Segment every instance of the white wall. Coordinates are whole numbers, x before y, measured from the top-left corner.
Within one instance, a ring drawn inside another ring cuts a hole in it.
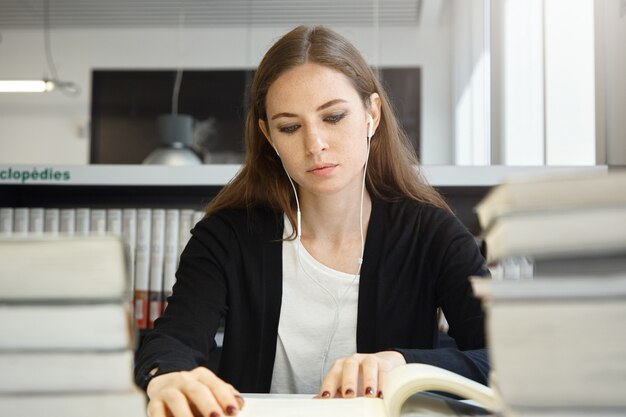
[[[53,29],[51,33],[53,55],[61,79],[76,82],[83,90],[79,98],[67,98],[57,91],[47,94],[0,94],[0,163],[65,164],[86,164],[89,159],[89,124],[90,78],[92,69],[128,69],[175,68],[179,64],[186,68],[254,68],[271,42],[290,28],[286,27],[256,28],[185,28],[180,43],[177,29]],[[371,63],[386,66],[419,65],[423,68],[422,161],[431,164],[447,164],[451,162],[452,133],[451,109],[449,20],[444,6],[440,24],[423,25],[419,27],[381,28],[379,32],[370,28],[334,28],[353,41]],[[6,30],[1,32],[0,55],[0,79],[35,79],[49,75],[46,64],[42,30]]]
[[[544,4],[545,86],[545,134],[546,138],[545,157],[546,165],[594,165],[596,161],[595,59],[594,52],[594,0],[546,0]]]
[[[596,133],[598,138],[597,149],[597,162],[603,164],[626,166],[626,0],[604,0],[595,2],[596,42],[596,88],[597,116]]]
[[[454,163],[458,165],[489,165],[491,161],[490,89],[491,85],[490,72],[491,65],[490,36],[490,0],[459,0],[454,3],[452,27],[453,39],[452,49],[453,61],[454,144]]]
[[[595,25],[593,0],[495,0],[492,16],[495,22],[492,37],[498,40],[492,52],[492,83],[496,105],[492,109],[492,116],[494,161],[508,165],[596,165],[596,84],[594,50]]]
[[[511,165],[544,165],[544,106],[543,73],[544,69],[543,50],[543,0],[497,0],[492,2],[492,37],[494,41],[492,47],[492,102],[495,106],[492,111],[492,127],[493,161],[500,164]]]

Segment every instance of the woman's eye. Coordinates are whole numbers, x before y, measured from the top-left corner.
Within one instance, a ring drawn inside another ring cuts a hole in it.
[[[340,114],[331,115],[325,118],[324,120],[333,124],[335,124],[337,123],[345,117],[345,113],[338,113]]]
[[[279,128],[279,131],[283,133],[294,133],[299,127],[299,125],[291,125],[287,126],[284,126]]]

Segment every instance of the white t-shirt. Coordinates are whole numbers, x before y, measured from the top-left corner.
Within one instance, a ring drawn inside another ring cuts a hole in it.
[[[315,394],[319,392],[322,380],[335,360],[348,356],[356,352],[356,332],[359,276],[334,270],[317,261],[301,244],[299,240],[283,241],[283,291],[275,359],[270,393],[281,393]],[[287,217],[285,216],[284,237],[289,236],[292,229]]]

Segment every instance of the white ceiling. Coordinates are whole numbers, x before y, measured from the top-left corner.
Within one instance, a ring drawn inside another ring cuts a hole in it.
[[[49,4],[49,20],[51,28],[106,27],[165,27],[178,25],[182,9],[184,12],[184,26],[247,26],[312,24],[370,26],[377,23],[381,26],[414,26],[420,23],[420,13],[430,13],[431,3],[440,4],[441,0],[228,0],[0,0],[0,30],[12,28],[40,28],[44,23],[44,4]]]

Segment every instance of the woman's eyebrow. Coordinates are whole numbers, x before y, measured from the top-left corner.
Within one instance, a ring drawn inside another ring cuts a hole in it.
[[[297,115],[292,113],[285,112],[281,112],[271,117],[271,120],[274,120],[281,117],[297,117]]]
[[[333,99],[323,104],[317,108],[317,111],[319,111],[327,108],[339,103],[347,103],[347,100],[341,99]]]
[[[341,99],[333,99],[319,106],[316,110],[316,111],[320,111],[339,103],[347,103],[347,100]],[[271,117],[271,121],[281,117],[297,117],[297,115],[293,113],[286,112],[282,112],[276,114]]]

